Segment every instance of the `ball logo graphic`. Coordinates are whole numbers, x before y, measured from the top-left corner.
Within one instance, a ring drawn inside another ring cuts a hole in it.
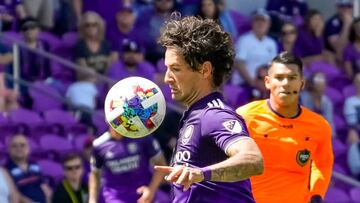
[[[165,116],[166,110],[166,102],[162,92],[158,86],[150,80],[140,77],[128,77],[116,83],[109,91],[105,100],[105,108],[104,106],[106,120],[115,131],[124,136],[131,138],[138,138],[146,136],[154,132],[161,124]]]

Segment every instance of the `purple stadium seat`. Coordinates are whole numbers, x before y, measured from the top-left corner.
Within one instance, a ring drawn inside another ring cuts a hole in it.
[[[62,41],[65,46],[70,47],[74,47],[77,42],[79,38],[79,34],[76,32],[66,32],[68,33],[64,33],[62,37]]]
[[[350,198],[348,194],[343,190],[338,188],[332,187],[329,187],[325,196],[325,202],[328,203],[343,203],[350,202]]]
[[[46,122],[54,128],[51,129],[55,130],[59,130],[64,132],[52,131],[53,132],[59,134],[63,134],[70,133],[77,134],[86,133],[87,129],[86,126],[85,126],[78,122],[75,118],[70,112],[58,109],[54,109],[54,110],[45,111],[43,114]]]
[[[86,134],[82,134],[84,135],[79,135],[75,136],[74,141],[74,146],[76,150],[80,152],[81,151],[82,151],[86,142],[90,139],[91,139],[91,136],[90,136]]]
[[[38,160],[37,162],[39,165],[41,169],[41,171],[43,175],[52,177],[54,180],[59,181],[63,176],[63,169],[60,163],[51,160],[45,159],[40,159],[42,160]]]
[[[42,151],[47,152],[55,152],[59,154],[59,155],[67,153],[72,151],[73,149],[72,143],[65,138],[60,136],[51,134],[47,134],[42,136],[39,141],[39,145]]]
[[[351,200],[354,202],[360,203],[360,187],[355,187],[351,189],[349,193],[350,193]]]
[[[335,138],[336,139],[332,139],[332,143],[334,155],[335,158],[342,155],[343,153],[344,155],[347,151],[347,148],[345,144],[343,144],[340,140]]]
[[[105,132],[107,131],[109,126],[105,120],[105,118],[104,111],[102,110],[97,110],[99,111],[95,111],[92,116],[92,121],[95,126],[96,126],[97,130],[97,134],[100,135]]]
[[[39,39],[44,41],[48,43],[50,47],[50,50],[53,50],[61,44],[61,39],[60,39],[55,35],[49,32],[40,32],[39,35]]]
[[[351,84],[351,80],[348,77],[348,76],[342,73],[340,73],[333,78],[332,79],[328,79],[327,83],[329,86],[334,88],[338,90],[342,90],[345,87]]]
[[[336,89],[331,87],[327,87],[325,91],[325,93],[330,99],[333,103],[334,109],[340,105],[344,102],[344,98],[342,94],[339,90]]]
[[[29,88],[29,93],[31,97],[33,100],[33,104],[32,109],[36,111],[41,112],[53,109],[61,109],[63,104],[62,105],[62,100],[61,102],[62,97],[58,91],[58,90],[52,87],[48,84],[38,81],[40,82],[35,82],[32,87]]]
[[[31,135],[36,134],[40,134],[43,132],[47,132],[48,129],[44,122],[44,120],[40,115],[38,112],[26,109],[24,109],[20,108],[9,113],[9,120],[15,125],[16,129],[17,132]]]
[[[4,137],[10,135],[14,133],[16,129],[14,125],[10,121],[7,114],[5,113],[1,113],[0,111],[0,136]]]
[[[164,73],[166,72],[167,68],[165,65],[164,60],[164,58],[162,58],[158,60],[156,64],[157,72]]]
[[[245,88],[237,86],[231,85],[225,85],[223,88],[224,97],[228,104],[230,106],[235,108],[248,102],[249,102],[250,98],[249,97],[248,90]]]
[[[343,94],[345,98],[352,97],[350,96],[355,96],[356,94],[356,89],[354,85],[347,85],[349,86],[345,86],[342,91],[343,91]]]
[[[325,74],[325,75],[329,82],[330,81],[337,76],[340,75],[340,69],[335,66],[331,64],[321,61],[318,61],[311,63],[308,67],[311,72],[313,73],[317,72],[321,72]]]
[[[346,130],[347,126],[346,122],[345,121],[345,120],[342,115],[334,114],[334,118],[333,118],[336,129],[338,131]]]

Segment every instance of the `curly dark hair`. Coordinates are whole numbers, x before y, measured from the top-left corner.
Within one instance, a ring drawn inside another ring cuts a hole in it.
[[[213,74],[213,86],[218,87],[230,76],[235,54],[231,40],[230,35],[222,30],[220,26],[214,21],[210,19],[202,19],[192,16],[181,19],[175,19],[171,20],[165,24],[161,31],[161,35],[158,41],[159,44],[165,47],[174,47],[182,54],[185,60],[190,66],[193,71],[199,71],[199,65],[207,61],[211,63],[213,67],[212,76]]]

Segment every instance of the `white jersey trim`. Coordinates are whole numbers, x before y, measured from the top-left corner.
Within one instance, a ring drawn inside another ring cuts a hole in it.
[[[225,151],[226,155],[230,156],[229,155],[228,152],[227,152],[230,146],[240,140],[245,139],[254,139],[248,136],[242,136],[240,137],[239,137],[233,140],[227,144],[224,151]]]
[[[209,102],[208,101],[208,105],[207,103],[208,107],[212,108],[215,107],[224,109],[225,107],[223,103],[220,99],[215,99],[213,100]]]

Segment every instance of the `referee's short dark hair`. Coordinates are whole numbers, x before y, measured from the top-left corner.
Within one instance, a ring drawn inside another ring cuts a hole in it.
[[[269,65],[269,69],[275,63],[279,63],[287,65],[289,64],[293,64],[298,66],[300,74],[303,75],[303,64],[302,60],[298,57],[297,57],[291,53],[286,51],[282,52],[272,59],[272,60]]]

